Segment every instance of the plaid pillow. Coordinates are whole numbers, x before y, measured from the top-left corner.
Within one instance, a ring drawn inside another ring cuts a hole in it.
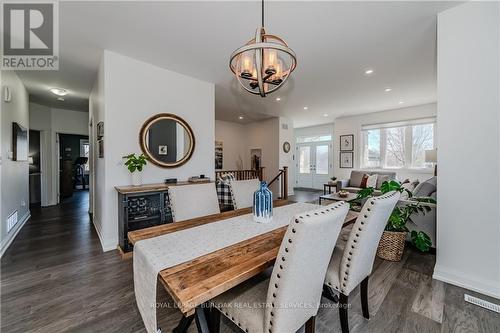
[[[217,180],[216,185],[217,193],[220,206],[226,209],[233,208],[233,201],[230,186],[231,181],[235,180],[235,176],[231,173],[227,173],[229,174],[224,174]]]

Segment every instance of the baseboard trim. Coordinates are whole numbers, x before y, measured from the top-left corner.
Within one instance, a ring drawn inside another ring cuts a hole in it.
[[[1,243],[0,258],[1,258],[7,250],[17,235],[24,225],[29,219],[31,217],[30,212],[31,211],[27,211],[26,213],[17,224],[13,230],[8,234],[5,240]]]
[[[441,281],[461,287],[467,289],[489,296],[500,299],[500,287],[498,286],[492,281],[482,279],[478,279],[454,270],[449,269],[436,264],[434,271],[433,278],[437,280]]]
[[[100,241],[103,252],[107,252],[112,250],[116,250],[116,248],[117,244],[108,244],[104,242],[99,229],[96,225],[95,222],[95,218],[91,218],[92,223]]]

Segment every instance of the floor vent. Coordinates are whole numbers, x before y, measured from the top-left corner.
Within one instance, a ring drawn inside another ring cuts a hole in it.
[[[9,231],[17,224],[18,220],[18,213],[16,209],[11,215],[7,217],[7,232],[11,232]]]
[[[464,297],[465,301],[470,303],[484,308],[495,312],[500,313],[500,305],[481,299],[464,293]]]

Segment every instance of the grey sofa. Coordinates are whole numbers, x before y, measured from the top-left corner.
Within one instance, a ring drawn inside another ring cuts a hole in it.
[[[381,184],[385,181],[389,180],[393,180],[397,177],[395,172],[371,171],[366,171],[352,170],[351,173],[350,178],[345,180],[338,180],[337,183],[337,188],[336,186],[337,191],[345,190],[351,193],[356,193],[361,190],[360,185],[364,174],[372,175],[375,174],[379,175],[378,177],[374,195],[381,195],[380,188]]]
[[[435,248],[436,246],[436,206],[433,204],[427,204],[432,209],[424,214],[421,213],[415,214],[411,217],[414,223],[407,223],[408,230],[422,231],[426,233],[431,238],[432,242],[432,247]],[[437,191],[437,177],[433,177],[417,185],[413,192],[413,197],[431,197],[436,199]],[[398,205],[405,205],[406,201],[401,199]]]

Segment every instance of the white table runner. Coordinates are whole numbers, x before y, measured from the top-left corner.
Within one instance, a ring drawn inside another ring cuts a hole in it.
[[[161,270],[183,263],[204,255],[284,226],[288,225],[294,215],[315,209],[317,205],[305,203],[296,203],[290,205],[279,207],[273,209],[273,220],[269,223],[257,223],[252,220],[252,214],[244,215],[183,230],[137,242],[134,247],[133,263],[135,295],[139,310],[148,333],[153,333],[157,332],[156,305],[157,277]]]

